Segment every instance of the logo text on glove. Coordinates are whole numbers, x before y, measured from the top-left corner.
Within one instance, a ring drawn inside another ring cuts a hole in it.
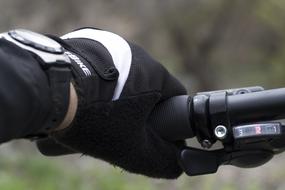
[[[75,55],[70,52],[66,51],[65,54],[71,59],[77,63],[78,65],[82,70],[86,76],[91,76],[91,72],[87,67],[80,59],[79,57]]]

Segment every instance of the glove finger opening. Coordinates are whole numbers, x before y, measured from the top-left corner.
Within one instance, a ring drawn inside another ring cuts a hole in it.
[[[45,138],[47,139],[38,140],[36,143],[38,149],[43,155],[48,156],[60,156],[64,155],[73,154],[77,153],[77,152],[68,147],[61,144],[57,142],[54,139],[50,138]]]

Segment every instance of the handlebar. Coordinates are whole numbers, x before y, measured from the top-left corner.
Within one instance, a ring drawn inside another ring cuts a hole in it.
[[[199,93],[192,97],[186,95],[174,97],[159,104],[153,111],[148,122],[160,136],[167,140],[172,141],[182,140],[196,136],[202,147],[206,149],[210,148],[216,141],[222,141],[224,148],[216,151],[200,150],[190,147],[186,147],[181,152],[179,159],[181,166],[188,175],[198,175],[216,172],[220,165],[230,164],[240,167],[255,167],[265,163],[272,158],[274,154],[282,152],[285,146],[285,142],[283,143],[285,129],[281,123],[275,120],[285,119],[285,88],[265,90],[261,87],[245,87],[247,88],[232,89]]]

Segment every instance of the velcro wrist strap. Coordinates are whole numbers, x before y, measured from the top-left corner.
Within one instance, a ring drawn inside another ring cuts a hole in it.
[[[69,103],[70,89],[70,83],[71,75],[70,68],[68,67],[61,67],[53,66],[46,70],[50,84],[51,93],[53,104],[52,109],[46,122],[43,127],[43,132],[46,133],[51,129],[52,129],[59,126],[63,120],[68,110]]]

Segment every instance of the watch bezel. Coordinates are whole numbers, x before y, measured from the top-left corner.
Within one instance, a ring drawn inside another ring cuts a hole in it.
[[[64,49],[63,48],[59,43],[52,39],[48,37],[41,34],[37,33],[27,30],[21,29],[16,29],[18,30],[13,30],[8,32],[8,35],[15,40],[25,45],[29,46],[38,50],[50,53],[57,54],[62,54],[64,53]],[[50,43],[55,44],[53,47],[36,41],[32,38],[27,38],[27,36],[23,36],[22,33],[25,32],[29,33],[29,35],[33,34],[41,37],[44,38],[46,39],[44,40],[49,40]],[[59,47],[54,47],[57,46]]]

